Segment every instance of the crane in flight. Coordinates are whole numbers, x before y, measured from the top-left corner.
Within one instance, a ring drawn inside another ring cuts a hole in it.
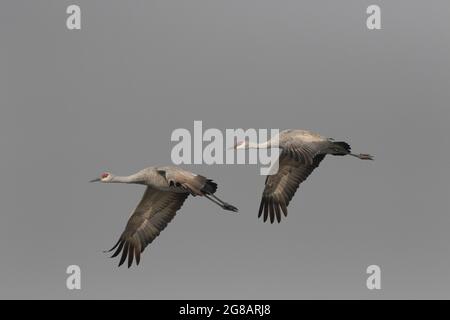
[[[216,204],[225,210],[235,212],[239,211],[236,207],[223,201],[215,195],[217,188],[217,184],[210,179],[193,173],[174,166],[167,166],[163,167],[149,167],[129,176],[117,176],[108,172],[102,173],[100,177],[92,180],[89,182],[114,183],[139,184],[148,186],[141,200],[129,219],[124,231],[115,245],[108,252],[115,250],[111,257],[115,257],[122,253],[119,263],[120,267],[128,257],[128,268],[132,265],[134,258],[137,266],[140,261],[141,254],[144,250],[160,233],[174,217],[176,213],[181,207],[188,196],[203,196]]]
[[[270,216],[270,222],[281,221],[281,211],[286,217],[288,212],[287,207],[299,186],[312,172],[317,167],[327,154],[338,156],[342,156],[349,155],[364,160],[373,160],[373,156],[366,154],[357,154],[351,153],[351,149],[348,143],[324,137],[320,135],[306,130],[294,129],[289,129],[280,132],[278,135],[267,141],[262,143],[255,143],[247,140],[238,142],[234,145],[235,150],[244,149],[280,148],[280,155],[278,159],[278,170],[275,174],[267,176],[258,214],[258,218],[262,216],[265,223]]]

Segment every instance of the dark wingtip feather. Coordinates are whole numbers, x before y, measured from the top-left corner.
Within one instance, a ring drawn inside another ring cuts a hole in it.
[[[271,197],[268,204],[269,206],[270,222],[272,225],[273,223],[275,218],[274,207],[273,199]]]
[[[121,240],[119,237],[119,240],[117,242],[111,249],[103,251],[103,253],[108,253],[114,250],[119,244]]]
[[[133,262],[134,254],[134,248],[133,244],[130,243],[128,253],[128,268],[130,268]]]
[[[262,214],[264,207],[264,199],[261,199],[261,201],[258,214],[258,218],[260,218]]]
[[[137,247],[136,245],[135,250],[135,255],[136,265],[139,265],[140,261],[140,252],[141,252],[138,245]]]
[[[129,244],[127,243],[126,243],[122,252],[122,255],[120,260],[119,265],[120,266],[125,262],[126,258],[128,255]]]
[[[267,201],[264,201],[264,217],[263,221],[266,222],[268,217],[268,206]]]
[[[117,256],[121,251],[125,243],[125,241],[123,240],[119,242],[121,243],[120,244],[116,251],[114,253],[110,258],[113,258]]]
[[[286,204],[282,201],[281,203],[280,201],[280,205],[285,217],[287,217],[288,211]]]
[[[278,203],[277,203],[275,207],[275,211],[278,224],[279,223],[281,222],[281,216],[280,207]]]
[[[286,204],[282,201],[278,202],[274,199],[270,198],[269,199],[265,198],[262,198],[259,209],[258,214],[258,219],[262,216],[264,211],[263,221],[265,222],[269,220],[272,225],[276,220],[279,224],[280,223],[282,219],[282,211],[285,217],[286,215],[287,217],[287,208]]]

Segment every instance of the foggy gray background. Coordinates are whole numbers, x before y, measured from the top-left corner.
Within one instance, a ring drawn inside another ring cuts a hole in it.
[[[47,1],[9,1],[0,3],[0,151],[0,298],[193,298],[255,299],[346,298],[450,298],[450,266],[449,199],[450,3],[446,1],[275,1],[271,0]],[[204,128],[304,128],[350,143],[354,151],[375,154],[375,163],[347,157],[328,157],[301,187],[289,206],[289,216],[278,225],[265,224],[256,217],[264,182],[255,165],[185,166],[219,182],[218,195],[240,208],[240,215],[230,215],[203,198],[189,198],[176,217],[145,252],[139,268],[117,268],[117,262],[101,252],[113,246],[145,189],[141,186],[88,184],[105,169],[117,174],[130,174],[149,165],[170,164],[170,133],[177,128],[193,129],[193,120],[203,120]],[[382,6],[382,31],[369,31],[366,27],[366,7],[372,3]],[[369,291],[366,287],[366,268],[373,263],[382,267],[382,290]],[[70,4],[79,4],[82,11],[82,30],[66,30],[66,8]],[[73,263],[82,267],[81,291],[66,290],[66,268]]]

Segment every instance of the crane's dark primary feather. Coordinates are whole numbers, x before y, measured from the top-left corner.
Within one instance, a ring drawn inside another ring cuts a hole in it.
[[[278,172],[273,175],[267,176],[264,190],[259,208],[258,217],[263,216],[263,221],[265,222],[269,219],[272,224],[275,220],[279,223],[281,222],[282,212],[286,217],[288,213],[287,206],[301,183],[308,178],[308,177],[324,158],[326,154],[319,154],[314,159],[312,165],[307,165],[296,161],[288,156],[281,158]]]

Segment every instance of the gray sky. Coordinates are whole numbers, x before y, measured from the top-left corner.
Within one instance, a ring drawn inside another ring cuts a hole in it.
[[[82,11],[82,30],[67,31],[65,9],[72,1],[3,1],[0,5],[0,145],[1,151],[0,172],[0,251],[1,257],[0,298],[255,298],[369,298],[450,298],[449,169],[450,31],[450,2],[444,1],[377,1],[382,11],[382,30],[370,31],[365,27],[366,7],[374,1],[165,0],[153,1],[77,1]],[[150,165],[170,164],[171,132],[177,128],[193,129],[193,120],[202,120],[205,128],[306,128],[351,144],[354,151],[374,153],[376,161],[372,163],[347,157],[328,157],[300,188],[289,206],[289,216],[278,225],[265,224],[256,217],[264,182],[255,166],[235,165],[195,165],[185,167],[219,182],[218,195],[241,208],[239,215],[229,215],[202,198],[189,198],[176,217],[144,253],[139,268],[117,268],[117,260],[108,259],[101,251],[114,245],[145,188],[138,186],[88,184],[88,180],[107,170],[124,176]],[[366,268],[373,263],[382,267],[382,290],[369,291],[366,287]],[[82,290],[66,290],[66,266],[73,264],[81,266]]]

